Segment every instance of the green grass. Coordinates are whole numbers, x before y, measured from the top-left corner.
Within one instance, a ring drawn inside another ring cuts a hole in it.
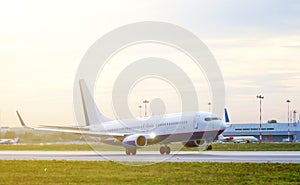
[[[246,143],[242,144],[234,143],[224,143],[222,144],[213,144],[213,151],[300,151],[300,143],[261,143],[263,144],[255,143]],[[65,145],[61,144],[53,145],[37,145],[31,144],[25,145],[19,144],[21,145],[0,145],[0,150],[29,150],[52,151],[54,150],[59,151],[88,151],[93,149],[88,145],[81,145],[71,144]],[[123,150],[123,147],[117,147],[106,145],[93,145],[96,149],[100,151],[115,150]],[[196,148],[181,148],[182,145],[175,144],[171,146],[172,150],[177,150],[181,149],[187,151],[196,151],[200,149]],[[155,150],[153,151],[159,150],[160,145],[155,145],[147,147],[142,150]]]
[[[300,143],[260,143],[262,144],[256,143],[220,143],[216,144],[213,144],[213,151],[300,151]],[[196,150],[193,148],[186,148],[183,150]]]
[[[213,146],[213,150],[222,151],[265,151],[300,151],[300,143],[260,143],[262,144],[256,143],[226,143],[224,144],[214,144]]]
[[[90,146],[88,145],[77,145],[73,144],[65,145],[60,144],[54,145],[39,145],[30,144],[26,145],[0,145],[0,151],[13,150],[18,150],[39,151],[87,151],[92,150]]]
[[[86,162],[64,161],[0,161],[0,184],[28,184],[32,185],[37,184],[285,184],[299,184],[300,180],[300,164],[266,164],[244,163],[158,163],[153,165],[137,166],[128,166],[113,162]]]

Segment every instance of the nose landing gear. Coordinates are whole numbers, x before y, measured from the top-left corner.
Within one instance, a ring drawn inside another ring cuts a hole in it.
[[[212,145],[207,145],[206,150],[212,150]]]

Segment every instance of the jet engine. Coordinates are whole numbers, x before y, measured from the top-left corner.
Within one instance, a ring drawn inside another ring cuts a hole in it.
[[[132,134],[134,135],[127,136],[123,141],[123,145],[126,147],[146,147],[147,145],[147,138],[145,136],[137,134]]]

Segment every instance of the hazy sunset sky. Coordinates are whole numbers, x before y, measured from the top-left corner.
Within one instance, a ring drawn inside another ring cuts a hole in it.
[[[206,44],[215,57],[223,74],[226,91],[226,105],[230,112],[232,122],[258,122],[259,114],[259,105],[255,95],[262,94],[266,97],[263,101],[263,122],[273,118],[286,123],[287,117],[287,99],[291,99],[291,109],[300,110],[300,1],[284,0],[224,1],[178,1],[174,0],[134,1],[122,0],[116,1],[38,1],[14,0],[10,1],[0,0],[0,98],[1,126],[19,126],[14,110],[19,110],[29,125],[47,124],[70,125],[75,124],[73,105],[73,86],[76,71],[85,52],[101,36],[116,28],[130,23],[142,21],[159,21],[172,23],[182,27],[194,33]],[[159,81],[146,81],[136,86],[129,98],[132,114],[138,116],[137,104],[144,98],[151,100],[157,95],[166,101],[167,112],[176,112],[179,104],[171,87]],[[107,84],[103,88],[96,86],[95,91],[95,97],[104,114],[114,119],[110,98],[111,81],[116,78],[108,75],[118,75],[118,66],[111,73],[103,72],[103,79],[107,79]],[[170,48],[149,49],[155,46],[144,45],[142,49],[135,46],[112,60],[130,60],[148,55],[162,56],[171,52]],[[195,84],[199,90],[200,110],[208,111],[207,102],[211,100],[205,84]],[[195,75],[196,73],[182,54],[174,53],[178,65],[186,68],[195,81],[204,77]]]

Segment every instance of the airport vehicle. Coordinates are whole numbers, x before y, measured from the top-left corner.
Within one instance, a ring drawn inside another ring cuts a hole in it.
[[[16,144],[20,142],[20,136],[17,137],[13,139],[0,139],[0,144]]]
[[[234,136],[224,137],[221,133],[218,137],[218,141],[221,142],[226,142],[241,143],[249,143],[258,142],[258,139],[256,137],[252,136]]]
[[[138,148],[148,147],[148,145],[161,144],[160,151],[161,154],[170,154],[171,150],[168,145],[173,142],[182,142],[185,147],[192,147],[207,146],[207,149],[212,149],[211,143],[224,131],[227,126],[220,117],[208,112],[198,112],[178,113],[168,114],[161,116],[154,116],[141,118],[118,120],[112,120],[104,116],[99,110],[93,98],[88,89],[84,80],[80,80],[79,82],[82,101],[86,124],[85,126],[64,127],[44,126],[32,129],[37,130],[58,132],[73,133],[97,137],[101,137],[101,142],[113,144],[121,144],[125,149],[127,155],[135,155]],[[27,127],[23,120],[17,111],[18,116],[22,126]],[[226,109],[225,110],[225,117],[228,117]]]

